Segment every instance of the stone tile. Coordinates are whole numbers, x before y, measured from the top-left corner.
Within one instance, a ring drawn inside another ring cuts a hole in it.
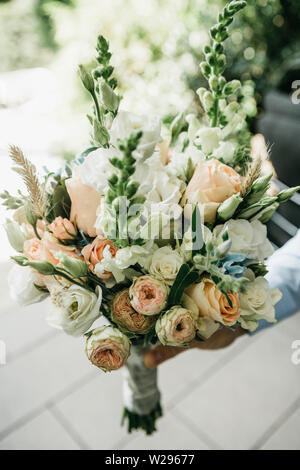
[[[61,332],[56,337],[35,348],[32,352],[22,355],[10,364],[9,360],[6,365],[0,367],[0,414],[1,418],[0,423],[0,432],[11,425],[16,421],[35,410],[57,395],[81,381],[94,370],[93,366],[89,363],[84,353],[84,346],[81,339],[70,337]]]
[[[104,373],[97,370],[97,377],[61,401],[55,404],[55,406],[82,439],[92,449],[112,449],[119,441],[127,436],[126,429],[121,427],[120,423],[122,411],[122,377],[120,372]]]
[[[14,358],[22,351],[30,349],[30,345],[35,346],[36,343],[45,338],[57,335],[58,331],[50,327],[47,323],[45,318],[48,305],[48,300],[41,303],[25,307],[21,307],[12,302],[8,309],[2,310],[2,314],[0,317],[0,339],[6,343],[7,353],[7,361]]]
[[[73,440],[60,424],[48,411],[44,411],[36,417],[15,431],[11,433],[0,442],[0,449],[3,450],[78,450],[79,447]]]
[[[172,412],[166,412],[165,416],[157,421],[157,432],[150,436],[146,436],[143,432],[135,432],[132,439],[122,447],[121,445],[121,449],[132,450],[197,450],[209,450],[209,446],[203,442],[200,438],[189,429],[172,414]]]
[[[300,426],[300,407],[273,435],[272,435],[262,447],[263,450],[300,450],[300,432],[299,434]]]
[[[276,328],[255,337],[253,342],[243,351],[237,354],[235,358],[217,374],[198,387],[177,405],[179,411],[185,415],[192,423],[207,434],[223,448],[230,449],[244,449],[251,448],[259,438],[285,409],[293,403],[299,394],[300,378],[299,369],[291,363],[291,352],[289,338],[277,333]]]

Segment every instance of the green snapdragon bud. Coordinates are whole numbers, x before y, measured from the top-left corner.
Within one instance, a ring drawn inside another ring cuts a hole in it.
[[[112,112],[116,112],[118,109],[120,101],[120,99],[118,96],[106,82],[103,78],[100,78],[98,82],[99,84],[99,93],[103,104],[106,109]]]
[[[234,214],[236,210],[243,200],[243,199],[239,194],[235,194],[223,202],[219,207],[217,212],[218,216],[218,218],[222,221],[226,221],[230,219]]]
[[[295,187],[291,188],[282,191],[278,193],[277,198],[277,200],[281,203],[286,201],[290,199],[294,194],[300,190],[300,186]]]
[[[96,142],[102,146],[106,146],[108,143],[109,139],[109,135],[105,127],[101,125],[99,121],[97,119],[93,119],[93,137],[95,141]]]
[[[79,278],[85,276],[88,272],[88,268],[87,264],[79,259],[65,255],[64,253],[60,252],[61,253],[56,253],[56,256],[62,264],[63,268],[75,278]]]
[[[241,88],[241,82],[238,80],[232,80],[226,84],[223,91],[225,95],[229,96],[230,95],[237,93]]]
[[[83,65],[79,65],[79,75],[82,82],[84,86],[90,93],[94,93],[94,81],[91,74],[87,71]]]

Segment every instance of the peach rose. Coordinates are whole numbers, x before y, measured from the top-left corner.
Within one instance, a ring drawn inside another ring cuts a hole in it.
[[[162,282],[148,275],[145,275],[138,278],[136,278],[130,288],[129,292],[131,304],[135,310],[139,313],[143,315],[155,315],[161,312],[165,308],[167,301],[168,293],[168,289],[166,285]]]
[[[42,240],[40,240],[37,238],[32,238],[30,239],[25,241],[24,244],[24,255],[31,260],[36,261],[42,261],[40,260],[46,261],[54,265],[57,265],[59,261],[58,261],[46,247]]]
[[[72,240],[73,238],[76,234],[77,233],[75,228],[72,222],[66,218],[60,216],[55,218],[53,222],[48,226],[48,229],[54,236],[55,237],[60,240]]]
[[[25,241],[24,246],[24,255],[30,259],[36,261],[43,260],[55,265],[59,264],[59,260],[55,256],[55,252],[62,252],[68,255],[81,259],[81,258],[77,253],[76,247],[62,245],[58,243],[56,238],[48,232],[45,232],[42,239],[34,238]]]
[[[229,304],[224,294],[218,289],[213,281],[208,278],[199,283],[194,284],[187,289],[186,292],[193,300],[199,308],[200,316],[208,317],[227,326],[231,326],[236,323],[241,313],[238,294],[228,292],[227,294],[232,304],[232,308]]]
[[[114,322],[121,327],[122,327],[129,331],[134,332],[141,334],[147,333],[155,324],[157,317],[155,316],[145,316],[140,314],[135,311],[131,305],[129,295],[129,289],[126,289],[116,294],[113,301],[111,311],[111,317]]]
[[[99,207],[102,196],[91,187],[83,184],[77,176],[66,180],[66,187],[71,200],[71,211],[70,218],[71,222],[76,221],[76,226],[91,237],[95,237],[97,234],[95,226],[97,215],[97,211]]]
[[[113,243],[113,242],[105,238],[99,236],[94,239],[93,243],[86,246],[82,249],[82,254],[85,260],[89,266],[90,271],[93,272],[95,267],[103,258],[103,253],[104,249],[108,246],[112,257],[115,257],[116,253],[117,253],[118,249]],[[107,279],[112,276],[110,272],[106,272],[103,274],[97,274],[97,276],[103,279]]]
[[[239,193],[241,186],[241,182],[240,177],[237,172],[230,167],[222,163],[215,159],[211,159],[197,164],[193,175],[186,189],[184,197],[184,202],[194,203],[198,203],[202,211],[202,215],[204,218],[204,222],[212,222],[215,220],[217,210],[221,203],[234,194]]]

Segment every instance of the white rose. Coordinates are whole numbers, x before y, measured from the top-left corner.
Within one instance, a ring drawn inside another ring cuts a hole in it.
[[[78,175],[82,183],[95,189],[99,194],[103,195],[107,186],[107,180],[114,171],[114,168],[109,161],[110,158],[118,156],[118,152],[114,149],[106,149],[100,148],[90,153],[84,161],[77,169]]]
[[[147,158],[151,156],[157,143],[161,140],[161,121],[157,116],[139,115],[123,111],[120,111],[112,123],[110,133],[111,143],[117,147],[118,145],[118,139],[127,139],[131,134],[140,130],[143,132],[137,151],[141,158]]]
[[[169,285],[172,285],[184,261],[182,255],[177,251],[168,246],[157,249],[151,259],[149,267],[149,273],[158,279],[164,281]]]
[[[6,219],[4,226],[9,242],[13,249],[19,252],[23,252],[23,248],[24,244],[25,241],[30,238],[26,230],[22,230],[22,229],[18,223],[10,219]]]
[[[250,222],[243,219],[238,219],[236,220],[230,220],[223,225],[219,225],[213,230],[213,235],[217,244],[221,244],[223,240],[222,236],[226,231],[232,242],[230,253],[240,253],[253,260],[261,262],[272,254],[274,250],[272,245],[267,238],[267,227],[257,220]]]
[[[251,331],[253,331],[257,328],[259,320],[264,320],[271,323],[275,323],[276,322],[274,305],[282,299],[282,294],[279,289],[270,290],[268,282],[264,277],[258,277],[251,282],[248,282],[246,286],[246,292],[239,295],[240,301],[240,306],[242,311],[240,319],[242,327]]]
[[[35,286],[41,286],[41,280],[37,273],[28,267],[22,267],[18,265],[13,266],[8,275],[8,281],[10,293],[11,298],[17,302],[20,306],[25,306],[40,302],[45,299],[48,295],[48,293],[41,290]]]
[[[47,317],[48,323],[55,328],[62,329],[68,334],[75,336],[79,336],[85,333],[92,325],[97,318],[100,317],[100,307],[102,300],[102,292],[98,285],[95,293],[94,293],[80,286],[74,284],[68,288],[64,288],[52,289],[51,294],[51,299],[53,303],[53,307]]]
[[[202,128],[198,131],[196,136],[195,143],[197,146],[201,146],[202,151],[206,154],[210,154],[211,153],[216,149],[218,148],[220,141],[222,137],[222,132],[220,128],[211,128],[206,127]]]
[[[221,142],[219,146],[213,153],[214,157],[218,159],[222,159],[226,164],[230,163],[233,159],[236,148],[236,144],[228,141],[226,142]]]

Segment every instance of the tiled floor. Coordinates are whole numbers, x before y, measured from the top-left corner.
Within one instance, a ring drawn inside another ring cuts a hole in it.
[[[300,339],[300,314],[268,331],[251,338],[243,338],[227,349],[217,352],[188,351],[160,368],[160,383],[163,394],[165,416],[160,420],[157,433],[151,437],[146,437],[141,433],[128,434],[119,424],[121,409],[121,373],[104,374],[90,366],[85,357],[81,340],[71,338],[48,327],[44,320],[47,303],[21,309],[9,301],[5,279],[8,264],[0,264],[1,283],[0,338],[7,344],[7,364],[0,367],[0,449],[219,449],[300,449],[300,367],[291,363],[291,344],[296,339]]]

